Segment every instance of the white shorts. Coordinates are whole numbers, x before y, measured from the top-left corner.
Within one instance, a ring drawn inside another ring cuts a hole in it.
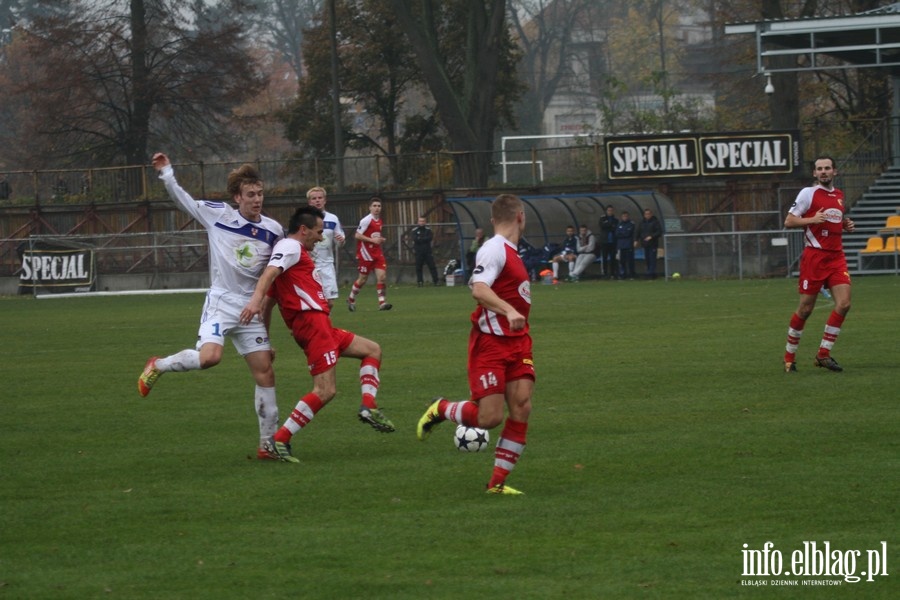
[[[211,289],[207,294],[201,317],[198,333],[197,350],[208,342],[224,346],[224,337],[228,336],[239,353],[243,356],[254,352],[271,350],[269,338],[265,325],[255,318],[249,325],[240,325],[239,320],[240,313],[249,301],[249,297]]]
[[[339,297],[338,285],[337,283],[336,272],[333,264],[329,265],[319,266],[316,267],[319,275],[319,279],[326,299],[335,299]]]

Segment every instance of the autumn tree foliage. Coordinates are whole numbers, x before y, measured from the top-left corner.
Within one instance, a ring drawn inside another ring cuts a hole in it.
[[[257,93],[264,79],[248,51],[248,41],[243,16],[247,6],[240,0],[233,0],[209,6],[199,1],[190,5],[168,0],[108,0],[99,2],[78,1],[60,5],[61,9],[17,26],[0,67],[0,105],[15,108],[14,119],[0,133],[0,150],[7,165],[34,167],[63,166],[103,166],[146,163],[153,148],[166,148],[184,158],[226,150],[231,140],[229,124],[234,108]]]

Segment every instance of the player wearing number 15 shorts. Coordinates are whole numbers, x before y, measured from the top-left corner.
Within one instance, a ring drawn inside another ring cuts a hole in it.
[[[340,357],[360,358],[361,362],[359,374],[362,402],[358,412],[359,419],[380,432],[394,432],[394,427],[377,406],[375,399],[378,390],[381,347],[373,341],[333,326],[330,319],[330,308],[323,290],[311,253],[317,243],[323,239],[323,212],[310,205],[296,210],[290,221],[287,237],[277,244],[249,302],[241,313],[241,324],[251,323],[258,315],[263,323],[269,323],[273,304],[277,302],[284,322],[306,355],[308,369],[313,379],[313,390],[302,397],[284,424],[273,436],[272,445],[283,462],[299,462],[291,453],[290,439],[311,421],[317,412],[332,400],[336,393],[336,367]]]

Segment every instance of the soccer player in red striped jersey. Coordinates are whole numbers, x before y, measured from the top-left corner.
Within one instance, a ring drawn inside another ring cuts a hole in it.
[[[241,323],[249,323],[257,315],[269,328],[272,306],[276,300],[284,321],[298,344],[304,350],[314,385],[313,390],[302,397],[283,426],[276,432],[271,442],[271,448],[283,462],[300,462],[291,455],[290,441],[292,436],[309,423],[318,411],[336,395],[336,367],[339,357],[343,356],[361,359],[360,376],[362,403],[358,413],[360,420],[381,432],[394,432],[394,427],[377,406],[375,399],[379,385],[381,349],[376,342],[333,326],[330,319],[330,306],[323,290],[311,252],[323,238],[323,212],[312,206],[298,208],[290,220],[287,236],[274,247],[268,264],[258,282],[252,297],[241,313]]]
[[[495,452],[494,468],[486,490],[493,494],[517,495],[523,493],[505,484],[506,479],[517,463],[525,447],[528,422],[531,411],[535,374],[528,320],[531,304],[530,277],[516,249],[525,227],[524,205],[518,196],[503,193],[492,202],[491,213],[495,235],[485,243],[477,253],[470,286],[477,305],[472,315],[468,354],[469,400],[454,403],[440,397],[434,401],[418,422],[417,437],[423,441],[438,423],[446,420],[472,427],[491,429],[504,422],[504,405],[508,412]]]
[[[356,298],[360,291],[367,281],[370,273],[374,271],[376,276],[376,288],[379,306],[379,310],[390,310],[393,306],[386,301],[386,260],[383,250],[383,244],[387,241],[382,232],[383,223],[381,218],[382,206],[381,199],[377,196],[371,198],[369,204],[369,214],[361,220],[355,233],[357,244],[358,277],[352,285],[347,301],[348,308],[352,313],[356,308]]]
[[[785,228],[804,228],[805,246],[801,257],[798,289],[800,294],[799,306],[790,321],[784,358],[784,372],[796,372],[796,352],[807,320],[813,312],[819,292],[825,287],[830,289],[835,305],[827,321],[814,365],[836,372],[844,370],[830,354],[851,305],[851,283],[842,243],[842,231],[852,232],[855,228],[853,221],[844,215],[844,194],[833,186],[837,171],[833,158],[824,156],[815,159],[813,175],[817,184],[801,190],[786,217],[784,224]]]

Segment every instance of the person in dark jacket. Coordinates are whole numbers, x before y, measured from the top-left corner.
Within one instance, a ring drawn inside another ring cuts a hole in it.
[[[599,222],[601,233],[599,240],[599,251],[602,259],[603,273],[606,278],[611,279],[618,276],[618,270],[616,260],[617,247],[616,230],[619,222],[615,215],[615,208],[611,205],[606,206],[606,214],[600,218]]]
[[[656,279],[656,274],[657,257],[660,239],[663,233],[661,224],[658,218],[654,215],[650,209],[645,209],[643,218],[637,229],[637,237],[644,251],[646,270],[646,277],[649,279]]]
[[[635,233],[635,225],[630,219],[628,211],[623,211],[618,222],[616,229],[616,240],[619,257],[620,272],[619,279],[634,279],[635,275],[634,239]]]
[[[432,251],[433,231],[427,226],[425,217],[419,216],[417,222],[417,226],[410,232],[409,237],[412,241],[414,246],[415,262],[415,269],[418,287],[423,287],[423,267],[427,265],[431,274],[434,286],[439,286],[437,271]]]

